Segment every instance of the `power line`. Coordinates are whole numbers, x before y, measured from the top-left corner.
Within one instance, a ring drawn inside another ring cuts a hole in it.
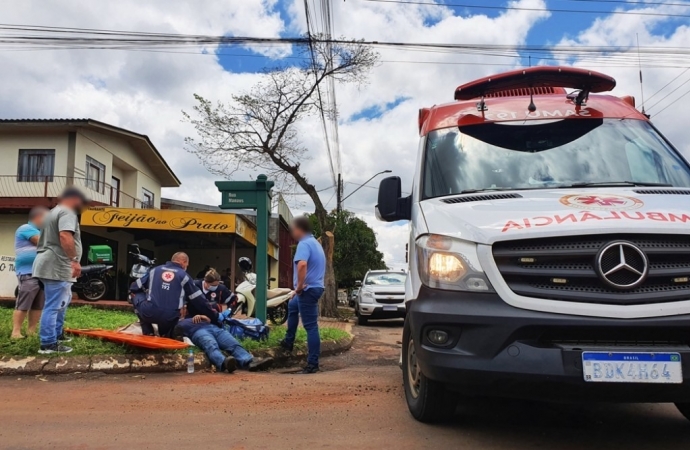
[[[689,82],[690,82],[690,78],[687,78],[689,79],[682,83],[655,103],[646,109],[650,110],[655,107],[668,97],[685,85]],[[678,99],[675,99],[671,104],[675,103]],[[663,108],[666,109],[670,104]],[[656,113],[657,115],[660,113]]]
[[[315,80],[317,97],[323,133],[327,151],[332,180],[334,184],[339,184],[337,181],[333,160],[332,151],[330,146],[330,142],[324,110],[323,103],[317,70],[317,64],[316,55],[314,50],[311,29],[310,15],[309,11],[308,0],[304,0],[304,4],[306,20],[308,43]]]
[[[310,45],[309,38],[299,37],[271,38],[158,34],[86,29],[64,28],[12,25],[0,25],[0,31],[6,28],[31,30],[30,35],[0,34],[0,47],[14,51],[22,51],[40,49],[112,49],[117,50],[163,52],[192,46],[196,47],[242,45],[271,47],[278,45]],[[562,62],[570,58],[586,61],[590,60],[597,65],[616,67],[629,67],[637,64],[637,50],[633,47],[599,46],[552,46],[422,43],[371,41],[361,40],[361,44],[396,50],[446,54],[450,53],[470,55],[500,57],[514,59],[524,58],[524,53],[548,61]],[[643,67],[687,67],[690,49],[679,47],[651,47],[640,47],[639,54]],[[449,62],[445,61],[407,61],[383,60],[389,62],[435,64],[469,64],[484,65],[484,61]],[[353,41],[327,39],[318,39],[319,43],[348,44]],[[63,36],[64,32],[86,33],[79,36]],[[311,35],[312,43],[318,40]]]
[[[675,77],[661,88],[654,93],[653,95],[643,102],[640,106],[643,107],[645,104],[647,102],[653,98],[667,87],[670,85],[690,70],[690,67],[688,67],[677,76]]]
[[[655,113],[655,116],[657,116],[661,114],[662,112],[666,110],[671,106],[689,94],[690,94],[690,89],[683,94],[667,105],[662,109],[659,112]]]
[[[677,6],[690,7],[690,2],[683,2],[679,3],[669,2],[654,2],[640,1],[618,0],[560,0],[563,1],[577,2],[594,3],[602,3],[621,4],[628,5],[651,6]]]
[[[408,0],[361,0],[363,1],[381,3],[405,5],[416,5],[475,9],[498,10],[513,10],[520,11],[569,13],[588,14],[616,14],[623,15],[646,16],[672,17],[683,18],[690,18],[690,15],[662,13],[631,11],[613,11],[566,9],[542,8],[519,7],[513,6],[500,6],[478,5],[463,4],[437,3]]]

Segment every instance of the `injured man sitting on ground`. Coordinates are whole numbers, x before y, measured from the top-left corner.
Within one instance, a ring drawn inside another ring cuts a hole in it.
[[[189,338],[195,346],[201,348],[218,371],[224,371],[230,373],[234,372],[237,368],[252,371],[258,371],[268,369],[273,363],[273,358],[255,358],[247,351],[241,345],[228,331],[211,323],[211,319],[204,315],[197,314],[192,317],[181,320],[175,327],[173,331],[173,337],[181,340],[184,336]],[[229,353],[224,355],[223,351]]]

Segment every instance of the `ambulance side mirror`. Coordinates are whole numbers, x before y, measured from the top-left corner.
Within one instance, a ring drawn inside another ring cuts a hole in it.
[[[390,222],[401,220],[410,220],[411,216],[411,196],[405,197],[401,197],[401,181],[400,177],[388,177],[381,181],[378,196],[378,203],[376,207],[376,215],[379,220]]]

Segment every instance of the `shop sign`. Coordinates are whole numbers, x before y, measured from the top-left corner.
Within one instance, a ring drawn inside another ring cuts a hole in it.
[[[182,231],[216,233],[234,233],[236,228],[236,218],[234,214],[220,213],[210,213],[191,211],[130,209],[105,207],[88,209],[81,214],[81,225],[88,226],[134,229],[149,229],[173,231]]]

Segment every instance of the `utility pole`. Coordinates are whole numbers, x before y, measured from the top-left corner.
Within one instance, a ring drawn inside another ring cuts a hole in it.
[[[336,194],[337,198],[337,205],[336,210],[339,215],[342,211],[342,195],[343,191],[342,186],[343,188],[342,177],[340,173],[338,174],[337,183],[337,187],[336,185],[337,190]]]

